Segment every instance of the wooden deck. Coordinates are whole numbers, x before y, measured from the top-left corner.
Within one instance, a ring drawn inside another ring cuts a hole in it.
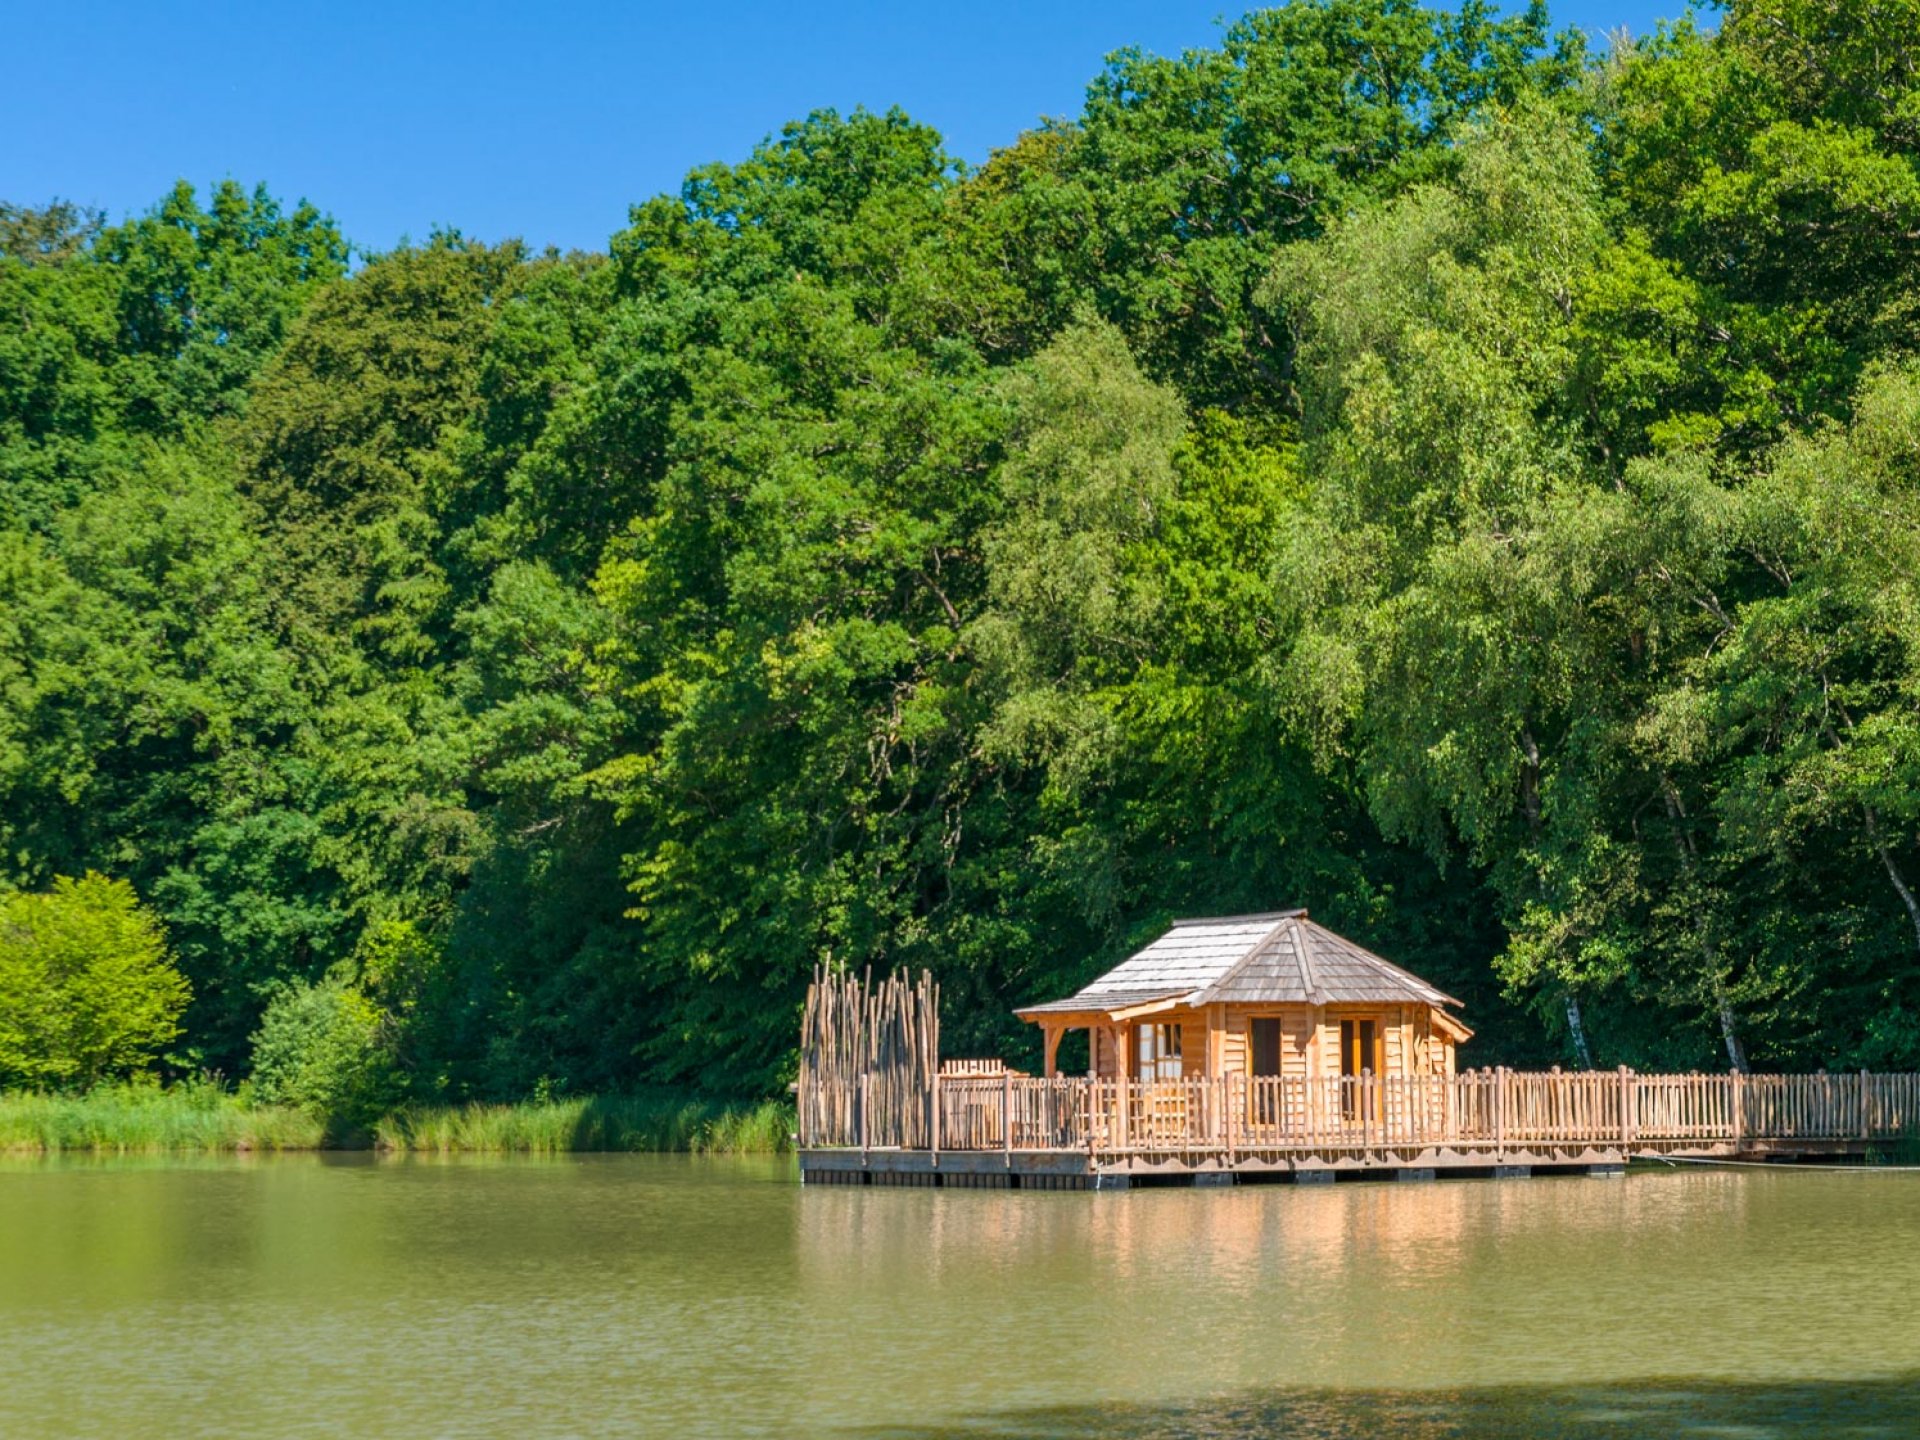
[[[800,1163],[804,1182],[1038,1188],[1125,1188],[1140,1183],[1219,1184],[1268,1180],[1317,1181],[1357,1175],[1420,1180],[1451,1174],[1616,1173],[1632,1158],[1653,1157],[1790,1160],[1817,1156],[1859,1156],[1920,1135],[1920,1075],[1640,1075],[1631,1071],[1522,1073],[1501,1069],[1445,1077],[1221,1078],[1152,1082],[938,1073],[922,1086],[879,1085],[863,1077],[799,1087]]]

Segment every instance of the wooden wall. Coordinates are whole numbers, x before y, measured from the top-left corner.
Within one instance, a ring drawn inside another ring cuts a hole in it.
[[[1216,1006],[1171,1014],[1140,1023],[1180,1023],[1184,1075],[1249,1074],[1251,1061],[1250,1020],[1255,1017],[1278,1017],[1281,1021],[1281,1074],[1301,1078],[1339,1074],[1340,1026],[1343,1019],[1373,1018],[1381,1022],[1385,1048],[1385,1074],[1395,1076],[1414,1074],[1451,1075],[1455,1069],[1452,1041],[1432,1025],[1429,1010],[1423,1006],[1358,1007],[1360,1006]],[[1094,1074],[1109,1080],[1117,1075],[1113,1045],[1105,1029],[1095,1029],[1090,1037]]]
[[[1182,1012],[1179,1018],[1182,1029],[1181,1052],[1183,1074],[1189,1078],[1204,1078],[1208,1073],[1209,1033],[1209,1015],[1204,1009]]]
[[[1302,1077],[1339,1074],[1341,1023],[1345,1019],[1374,1018],[1383,1024],[1386,1075],[1452,1074],[1451,1041],[1433,1029],[1426,1006],[1407,1006],[1374,1008],[1350,1006],[1308,1007],[1227,1007],[1220,1074],[1248,1074],[1252,1058],[1248,1024],[1252,1018],[1278,1016],[1282,1023],[1281,1074]]]

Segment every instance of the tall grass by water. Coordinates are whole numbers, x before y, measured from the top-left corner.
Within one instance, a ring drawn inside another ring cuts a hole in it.
[[[560,1153],[570,1151],[688,1152],[706,1154],[778,1153],[787,1149],[794,1119],[791,1107],[777,1102],[722,1102],[673,1096],[583,1097],[504,1104],[417,1106],[397,1110],[364,1129],[348,1130],[296,1107],[255,1104],[211,1082],[194,1081],[163,1088],[152,1084],[112,1084],[82,1094],[0,1093],[0,1153],[140,1153],[298,1150],[371,1147],[410,1152]]]
[[[731,1103],[663,1096],[587,1097],[511,1104],[410,1107],[383,1118],[374,1129],[381,1148],[445,1153],[466,1151],[548,1153],[575,1151],[684,1152],[707,1154],[777,1153],[788,1149],[794,1120],[792,1107],[772,1101]]]
[[[292,1107],[250,1105],[211,1082],[189,1082],[166,1088],[148,1084],[122,1084],[99,1087],[83,1094],[0,1093],[0,1152],[23,1153],[97,1152],[141,1153],[320,1149],[328,1131],[324,1120]]]

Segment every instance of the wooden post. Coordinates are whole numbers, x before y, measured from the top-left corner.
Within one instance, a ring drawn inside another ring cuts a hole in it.
[[[1744,1132],[1744,1077],[1738,1069],[1731,1069],[1730,1074],[1730,1126],[1733,1148],[1737,1154],[1742,1147]]]
[[[1860,1138],[1864,1141],[1872,1138],[1873,1129],[1870,1116],[1869,1097],[1870,1074],[1865,1068],[1859,1072],[1859,1118]]]
[[[813,1130],[810,1121],[810,1109],[811,1099],[808,1081],[808,1066],[802,1063],[794,1088],[796,1116],[796,1141],[802,1149],[811,1147]]]
[[[1098,1150],[1098,1118],[1100,1081],[1097,1076],[1090,1076],[1086,1083],[1087,1107],[1086,1135],[1090,1169]],[[1097,1032],[1089,1028],[1090,1048]]]
[[[1504,1159],[1505,1149],[1505,1067],[1497,1067],[1493,1073],[1493,1088],[1496,1160]]]
[[[939,1084],[939,1073],[937,1064],[929,1080],[930,1114],[929,1133],[932,1165],[937,1169],[939,1161],[941,1134],[941,1110]]]
[[[1227,1164],[1231,1171],[1235,1162],[1235,1145],[1234,1122],[1236,1107],[1234,1099],[1234,1075],[1221,1076],[1224,1096],[1224,1136]]]
[[[1621,1147],[1624,1159],[1634,1140],[1634,1117],[1635,1101],[1631,1070],[1622,1064],[1618,1069]]]
[[[1003,1069],[1002,1123],[1003,1127],[1003,1151],[1009,1173],[1011,1173],[1012,1127],[1012,1079],[1011,1072]]]
[[[863,1070],[861,1076],[859,1093],[860,1097],[859,1131],[863,1165],[866,1160],[869,1149],[869,1097],[871,1073]]]

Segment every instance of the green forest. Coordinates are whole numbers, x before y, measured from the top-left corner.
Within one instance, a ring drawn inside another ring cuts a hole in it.
[[[0,205],[0,1086],[60,1090],[144,1071],[295,1096],[316,1065],[368,1106],[678,1091],[750,1099],[784,1089],[813,967],[931,968],[942,987],[947,1052],[1038,1058],[1009,1007],[1067,993],[1181,917],[1298,907],[1459,995],[1477,1035],[1462,1065],[1920,1068],[1920,0],[1749,0],[1610,45],[1556,30],[1546,7],[1429,9],[1407,0],[1296,0],[1225,26],[1215,49],[1108,57],[1077,115],[1039,125],[972,167],[906,114],[820,111],[634,208],[602,254],[443,234],[377,252],[267,186],[182,184],[124,222],[40,195]]]

